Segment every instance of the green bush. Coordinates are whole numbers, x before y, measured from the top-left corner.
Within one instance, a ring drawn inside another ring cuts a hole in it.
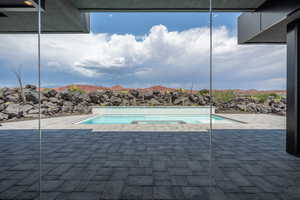
[[[71,86],[67,89],[71,92],[78,92],[82,94],[87,92],[85,92],[85,91],[74,85]]]
[[[121,90],[123,91],[119,91],[120,93],[125,95],[129,94],[129,91],[125,90]]]
[[[202,96],[209,94],[209,90],[205,89],[203,89],[199,91],[198,94]]]
[[[182,88],[180,88],[176,90],[178,91],[176,92],[185,93],[186,90]]]
[[[50,91],[52,89],[48,88],[45,88],[41,91],[45,93]]]
[[[276,99],[281,99],[281,96],[275,93],[270,93],[269,96],[272,96]]]
[[[3,88],[0,88],[0,97],[4,96],[3,95],[3,91],[4,92]]]
[[[268,98],[270,97],[274,97],[275,100],[280,100],[281,98],[281,96],[275,93],[267,93],[265,94],[258,94],[253,96],[254,99],[255,97],[256,101],[257,99],[259,103],[265,103]]]
[[[234,92],[232,91],[214,91],[213,94],[213,98],[215,103],[225,103],[230,101],[236,98],[236,96]]]

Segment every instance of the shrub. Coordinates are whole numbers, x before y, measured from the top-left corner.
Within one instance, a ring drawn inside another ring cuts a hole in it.
[[[276,99],[281,99],[281,96],[275,93],[270,93],[269,96],[272,96]]]
[[[198,94],[202,96],[209,94],[209,90],[205,89],[203,89],[199,91]]]
[[[0,88],[0,97],[2,97],[4,92],[3,88]]]
[[[176,92],[185,93],[185,89],[181,88],[180,88],[176,90],[178,91]]]
[[[67,89],[71,92],[78,92],[82,94],[87,92],[85,92],[85,91],[74,85],[71,86]]]
[[[42,91],[42,92],[46,92],[45,93],[50,91],[52,89],[48,88],[44,88]]]
[[[215,103],[225,103],[230,101],[236,98],[236,96],[234,92],[232,91],[217,91],[213,92],[213,98]]]
[[[268,93],[264,94],[258,94],[253,96],[253,98],[257,99],[259,103],[263,103],[267,101],[266,100],[270,97],[274,97],[275,100],[280,100],[281,98],[281,96],[275,93]]]
[[[125,95],[129,94],[129,91],[125,90],[121,90],[123,91],[119,91],[120,93]]]
[[[269,95],[267,94],[256,94],[258,95],[254,95],[253,98],[256,99],[259,103],[263,103],[268,99]]]

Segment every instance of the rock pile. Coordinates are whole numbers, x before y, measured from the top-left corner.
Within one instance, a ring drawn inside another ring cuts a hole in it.
[[[202,106],[209,105],[210,97],[208,94],[193,94],[186,92],[176,92],[146,91],[142,92],[137,90],[123,91],[101,90],[88,93],[74,90],[67,90],[59,92],[53,89],[43,90],[41,94],[41,113],[42,117],[48,117],[75,114],[84,114],[91,113],[92,106]],[[24,102],[20,90],[16,88],[4,88],[0,89],[0,121],[21,119],[26,118],[37,118],[39,115],[39,94],[36,87],[32,85],[28,85],[22,90],[26,101]],[[214,103],[217,112],[239,112],[262,113],[274,113],[284,115],[286,108],[286,101],[283,97],[279,102],[270,96],[265,103],[260,103],[256,100],[251,98],[244,98],[238,97],[226,103]]]
[[[276,100],[273,96],[270,96],[266,101],[262,103],[257,100],[253,98],[245,97],[238,97],[228,102],[215,104],[216,108],[216,112],[220,112],[225,113],[223,112],[232,113],[240,112],[255,113],[260,113],[267,114],[269,113],[281,115],[285,115],[286,113],[286,98],[281,98],[280,100]]]

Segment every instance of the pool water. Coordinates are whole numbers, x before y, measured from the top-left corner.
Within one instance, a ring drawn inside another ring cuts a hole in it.
[[[97,116],[93,118],[82,121],[80,124],[206,124],[210,123],[210,115],[100,115],[102,116]],[[212,118],[212,123],[231,123],[231,121],[218,116],[213,115]]]

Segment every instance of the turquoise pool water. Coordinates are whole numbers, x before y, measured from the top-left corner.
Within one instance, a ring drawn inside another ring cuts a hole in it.
[[[206,124],[210,123],[210,115],[103,115],[82,121],[80,124]],[[218,116],[213,115],[212,118],[212,122],[215,123],[231,123],[231,121]]]

